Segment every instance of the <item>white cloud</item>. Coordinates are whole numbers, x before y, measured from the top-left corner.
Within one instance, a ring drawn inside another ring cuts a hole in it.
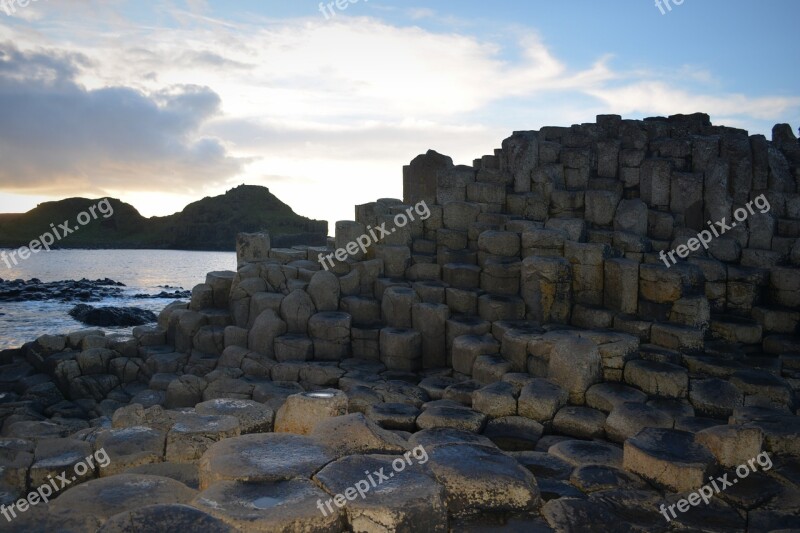
[[[615,59],[601,51],[590,66],[577,70],[558,57],[532,29],[508,31],[507,42],[481,38],[463,31],[435,32],[416,27],[400,27],[353,12],[326,22],[315,10],[310,18],[280,21],[254,18],[245,24],[211,17],[203,0],[191,0],[188,10],[177,11],[165,3],[161,14],[179,21],[177,27],[142,27],[105,10],[103,32],[85,20],[48,20],[41,32],[22,27],[0,27],[0,38],[11,39],[26,54],[44,47],[53,59],[71,53],[68,73],[88,98],[111,86],[144,106],[154,105],[153,121],[172,119],[171,139],[183,155],[158,159],[150,167],[120,159],[117,147],[102,143],[94,152],[66,143],[82,156],[82,170],[87,184],[99,183],[123,192],[125,171],[133,187],[153,189],[153,200],[141,211],[165,213],[176,210],[175,200],[159,203],[160,196],[188,183],[134,176],[143,170],[161,176],[182,175],[210,158],[191,184],[209,194],[223,192],[225,185],[213,183],[264,183],[302,215],[333,220],[352,217],[352,204],[401,193],[401,166],[430,147],[452,156],[461,164],[492,150],[513,130],[591,121],[598,112],[638,116],[701,111],[735,120],[738,126],[751,127],[765,120],[780,120],[800,105],[798,98],[725,93],[712,73],[686,65],[678,73],[641,69],[636,71],[614,68]],[[165,149],[144,142],[153,129],[127,131],[129,145],[142,147],[142,152]],[[420,19],[439,16],[427,7],[407,13]],[[170,87],[204,87],[195,94],[182,88],[172,99],[165,96]],[[252,163],[237,173],[244,160]]]
[[[713,116],[743,116],[761,120],[780,120],[791,110],[800,106],[800,97],[769,96],[765,97],[751,97],[741,94],[726,94],[714,96],[700,93],[693,93],[662,81],[640,81],[617,87],[600,87],[587,90],[587,92],[603,101],[609,108],[616,109],[618,113],[628,114],[639,113],[675,114],[680,113],[705,112]]]

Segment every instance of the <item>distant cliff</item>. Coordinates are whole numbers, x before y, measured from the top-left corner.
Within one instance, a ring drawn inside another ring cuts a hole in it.
[[[105,218],[101,215],[55,244],[53,248],[136,248],[230,251],[234,250],[236,233],[243,232],[269,231],[279,245],[299,243],[324,245],[327,234],[327,222],[308,219],[294,213],[292,209],[272,194],[267,187],[242,185],[219,196],[204,198],[185,207],[182,211],[168,216],[145,218],[131,205],[112,198],[113,216]],[[70,198],[63,200],[39,204],[35,209],[23,214],[0,214],[0,247],[16,247],[26,245],[32,240],[50,229],[51,223],[57,226],[67,220],[73,227],[78,214],[97,204],[100,199]]]

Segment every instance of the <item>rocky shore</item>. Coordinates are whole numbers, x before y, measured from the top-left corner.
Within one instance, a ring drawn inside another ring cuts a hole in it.
[[[71,302],[77,301],[86,302],[95,302],[110,298],[120,298],[124,296],[123,283],[108,279],[88,280],[88,279],[45,282],[35,278],[28,280],[5,280],[0,277],[0,302],[50,301]],[[173,299],[186,298],[190,297],[190,291],[172,287],[164,287],[173,291],[163,290],[156,294],[148,294],[142,293],[134,295],[135,298],[148,299]]]
[[[326,247],[273,248],[266,234],[239,235],[237,271],[209,273],[188,299],[167,305],[154,325],[135,327],[132,335],[106,335],[95,329],[42,337],[18,350],[0,351],[0,531],[241,531],[322,532],[643,531],[774,532],[800,530],[800,193],[800,146],[787,125],[776,125],[772,140],[712,124],[704,114],[632,121],[601,115],[596,123],[513,134],[495,153],[462,167],[434,151],[418,157],[404,170],[404,199],[384,199],[356,207],[356,220],[336,223],[336,238]],[[664,264],[658,252],[679,249],[706,227],[762,193],[772,207],[673,265]],[[347,245],[381,225],[389,231],[365,253]],[[45,503],[37,489],[61,474],[67,482]],[[424,202],[430,216],[400,225],[397,217]],[[341,249],[350,256],[323,270],[317,259]]]

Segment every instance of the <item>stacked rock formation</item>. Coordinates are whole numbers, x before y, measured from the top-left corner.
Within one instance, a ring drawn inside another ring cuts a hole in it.
[[[800,528],[800,335],[800,145],[788,125],[775,126],[772,140],[740,130],[712,125],[705,114],[633,121],[607,115],[590,124],[515,133],[494,153],[464,167],[433,151],[415,158],[404,170],[404,197],[356,206],[355,220],[339,222],[329,247],[271,248],[268,235],[239,235],[237,271],[210,273],[188,303],[175,302],[160,314],[158,326],[134,328],[132,338],[87,330],[64,336],[45,336],[19,350],[4,353],[1,456],[3,503],[10,504],[94,451],[103,450],[111,460],[50,502],[37,505],[5,525],[13,530],[128,531],[154,521],[200,531],[560,531],[631,530],[774,531]],[[671,265],[658,254],[683,247],[700,232],[761,196],[768,205]],[[762,467],[704,503],[667,515],[661,510],[747,461]],[[361,497],[336,497],[404,454],[409,467]],[[379,226],[388,230],[365,251],[335,254]]]

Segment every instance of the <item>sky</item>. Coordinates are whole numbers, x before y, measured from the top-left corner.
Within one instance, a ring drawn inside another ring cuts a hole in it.
[[[800,126],[800,62],[796,40],[800,3],[796,0],[661,0],[661,8],[651,0],[362,0],[333,3],[305,0],[136,0],[0,0],[0,212],[25,212],[41,202],[70,197],[116,197],[134,205],[145,216],[172,214],[198,198],[220,194],[242,183],[265,186],[302,216],[335,222],[354,218],[354,205],[389,197],[402,198],[402,166],[430,148],[452,157],[458,165],[494,152],[513,131],[593,122],[598,114],[615,113],[629,119],[705,111],[714,123],[742,128],[769,137],[776,122]]]

